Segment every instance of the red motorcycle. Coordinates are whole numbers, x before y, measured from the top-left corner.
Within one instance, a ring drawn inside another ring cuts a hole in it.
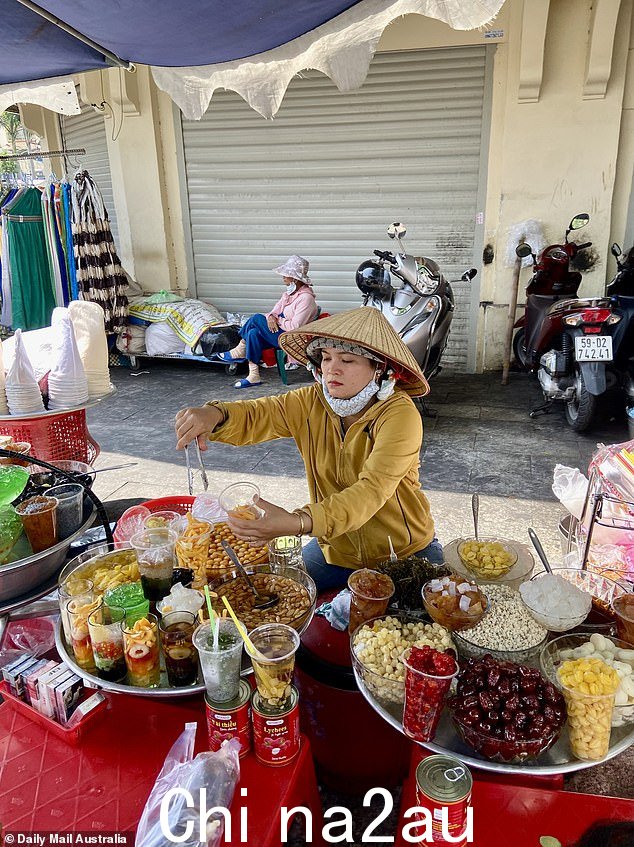
[[[590,246],[591,242],[577,245],[568,242],[568,233],[587,224],[590,217],[586,214],[574,217],[567,231],[564,244],[548,246],[542,253],[538,263],[529,244],[519,245],[516,251],[519,257],[533,256],[535,272],[527,288],[525,315],[517,322],[514,349],[518,361],[527,370],[536,371],[546,403],[529,413],[531,417],[548,413],[556,400],[564,400],[567,423],[577,431],[587,430],[593,423],[598,407],[598,399],[616,379],[608,368],[613,359],[612,346],[612,329],[622,318],[614,312],[612,301],[608,298],[576,298],[582,275],[569,271],[569,260],[580,250]]]

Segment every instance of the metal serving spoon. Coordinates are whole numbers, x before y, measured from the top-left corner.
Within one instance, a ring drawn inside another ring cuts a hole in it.
[[[541,543],[537,535],[533,529],[529,527],[528,534],[535,549],[546,571],[551,574],[553,573],[552,569]]]
[[[478,527],[479,505],[479,497],[477,493],[472,493],[472,507],[475,539],[477,542],[478,538]]]
[[[256,602],[253,608],[259,610],[263,610],[276,606],[280,599],[278,594],[263,595],[258,592],[251,580],[244,567],[238,558],[235,552],[228,542],[222,539],[221,544],[226,553],[242,575],[246,580],[256,599]]]

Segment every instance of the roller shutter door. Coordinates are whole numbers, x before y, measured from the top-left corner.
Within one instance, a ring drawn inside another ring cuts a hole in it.
[[[60,117],[64,142],[67,149],[85,148],[86,152],[85,156],[78,157],[81,168],[89,172],[102,193],[116,247],[119,251],[118,229],[113,197],[112,178],[107,147],[106,124],[104,116],[88,105],[82,104],[81,115],[65,116]],[[71,157],[71,161],[75,161],[75,157]]]
[[[275,120],[265,122],[234,92],[217,93],[202,121],[183,121],[183,142],[193,259],[193,274],[198,298],[212,301],[221,311],[267,311],[279,296],[279,279],[269,270],[294,252],[309,258],[319,304],[330,313],[360,306],[360,295],[354,281],[356,266],[376,249],[391,249],[385,230],[392,220],[406,223],[408,252],[437,259],[450,279],[458,279],[465,268],[479,263],[473,253],[482,137],[486,47],[467,47],[376,54],[363,88],[353,93],[340,93],[326,76],[309,70],[291,83]],[[470,302],[472,295],[467,284],[455,284],[456,312],[444,365],[465,371],[468,358]]]

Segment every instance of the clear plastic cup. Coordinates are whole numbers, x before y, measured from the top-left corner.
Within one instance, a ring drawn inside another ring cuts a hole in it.
[[[229,486],[222,491],[219,497],[219,503],[222,509],[229,515],[236,518],[246,520],[254,520],[261,516],[262,512],[256,505],[256,501],[259,497],[260,491],[257,485],[247,482],[239,482]]]
[[[351,592],[349,632],[353,633],[358,626],[366,621],[384,614],[389,602],[395,591],[394,583],[388,575],[366,568],[353,571],[348,580],[348,586]]]
[[[457,675],[459,669],[454,659],[453,664],[455,668],[454,672],[448,675],[440,676],[425,672],[412,666],[409,661],[411,648],[408,648],[401,658],[406,669],[405,690],[405,699],[403,719],[403,730],[406,735],[416,741],[423,742],[429,741],[433,738],[444,707],[444,703],[451,686],[452,681]]]
[[[193,645],[193,635],[196,624],[196,615],[185,611],[175,611],[161,617],[159,628],[169,685],[175,687],[181,687],[193,685],[197,682],[198,674],[198,663],[196,651]]]
[[[249,638],[256,651],[255,655],[245,643],[245,647],[251,659],[254,671],[262,709],[270,713],[282,712],[290,701],[292,692],[291,688],[295,662],[295,655],[300,643],[299,633],[293,628],[284,624],[273,623],[260,625],[250,633]]]
[[[55,497],[35,496],[24,501],[16,507],[16,512],[20,515],[25,532],[34,554],[52,547],[58,540],[57,523],[57,510],[58,502]]]
[[[60,609],[60,617],[65,638],[67,645],[71,644],[70,625],[67,610],[68,601],[72,598],[88,603],[94,600],[94,586],[92,580],[71,576],[58,586],[58,593]]]
[[[587,695],[562,685],[562,690],[566,703],[568,719],[568,735],[571,752],[576,758],[586,761],[597,761],[603,759],[608,753],[610,741],[612,718],[615,700],[615,693],[602,695]]]
[[[121,624],[124,642],[124,650],[125,660],[128,672],[128,681],[130,685],[145,688],[154,688],[160,684],[160,652],[159,645],[158,624],[156,616],[152,614],[148,614],[131,625]]]
[[[620,639],[634,645],[634,594],[628,593],[616,598],[612,602],[612,608],[616,617],[617,634]]]
[[[238,696],[240,678],[243,641],[232,619],[217,619],[218,629],[218,641],[216,645],[215,638],[216,624],[205,623],[196,629],[193,636],[193,643],[198,652],[208,697],[214,702],[227,702]]]
[[[207,565],[209,558],[209,550],[211,539],[211,525],[207,524],[209,530],[204,530],[203,523],[194,530],[188,529],[177,538],[175,549],[179,568],[193,571],[192,587],[198,589],[207,584]]]
[[[149,601],[145,598],[142,587],[140,582],[136,581],[122,584],[106,590],[104,594],[104,603],[110,608],[122,608],[125,612],[126,626],[132,626],[136,620],[147,616],[149,609]]]
[[[58,500],[57,517],[58,536],[60,540],[67,538],[79,529],[82,524],[83,510],[84,490],[82,486],[76,483],[69,483],[52,487],[48,492],[49,496],[54,497]]]
[[[77,664],[83,669],[92,673],[96,671],[88,623],[88,616],[101,605],[101,597],[90,600],[80,597],[71,597],[66,606],[70,633],[70,644]]]
[[[145,518],[143,524],[146,529],[166,528],[173,529],[173,525],[175,521],[179,521],[182,516],[176,512],[169,510],[164,510],[162,511],[153,512]]]
[[[165,528],[143,530],[132,537],[130,543],[136,554],[144,593],[147,599],[154,601],[160,600],[170,592],[173,570],[176,563],[175,546],[177,538],[176,533]]]
[[[301,539],[297,536],[283,536],[275,538],[268,542],[269,563],[275,565],[296,567],[305,569],[302,553],[302,544]]]
[[[103,604],[88,616],[88,626],[97,676],[102,679],[114,682],[120,681],[125,677],[127,672],[124,654],[124,645],[122,629],[122,623],[125,619],[125,610],[121,608],[111,608]]]

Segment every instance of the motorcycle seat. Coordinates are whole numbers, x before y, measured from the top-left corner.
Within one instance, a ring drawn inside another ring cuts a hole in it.
[[[544,316],[557,300],[565,299],[565,297],[558,295],[540,295],[532,294],[527,296],[526,311],[527,320],[526,335],[527,349],[532,350],[540,332]]]

